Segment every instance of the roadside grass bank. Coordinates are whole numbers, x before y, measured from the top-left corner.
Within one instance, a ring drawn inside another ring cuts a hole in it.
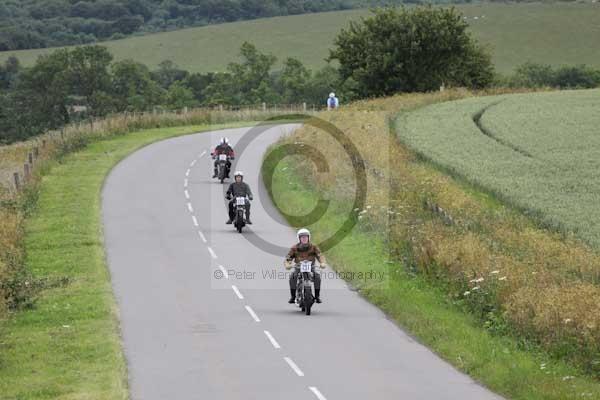
[[[364,210],[353,210],[354,173],[338,144],[312,127],[305,126],[279,144],[309,144],[323,154],[326,160],[336,160],[327,174],[318,173],[312,163],[298,156],[291,156],[277,165],[263,165],[263,171],[275,170],[273,184],[269,189],[274,201],[283,212],[297,216],[310,212],[320,197],[330,200],[328,212],[317,222],[308,226],[318,242],[331,236],[349,215],[358,222],[353,231],[327,253],[338,272],[382,272],[386,277],[385,281],[361,280],[351,283],[368,299],[379,306],[404,328],[451,363],[498,393],[513,399],[559,399],[600,397],[600,383],[597,379],[598,341],[594,336],[596,314],[588,314],[590,307],[600,304],[595,295],[597,288],[585,277],[599,265],[597,253],[577,239],[542,228],[538,223],[457,177],[448,176],[435,166],[410,152],[396,140],[393,122],[398,112],[407,112],[423,105],[448,100],[439,94],[399,96],[357,104],[346,111],[323,113],[318,115],[340,128],[359,148],[366,167],[368,188]],[[551,297],[568,288],[571,296]],[[454,94],[450,97],[468,97],[473,94]]]
[[[101,189],[105,178],[114,165],[133,151],[152,142],[181,135],[208,130],[252,125],[250,121],[232,123],[152,129],[94,140],[78,151],[46,162],[44,168],[39,170],[39,183],[31,200],[32,204],[23,223],[18,222],[24,246],[15,251],[22,256],[27,271],[22,284],[27,290],[27,303],[0,322],[0,398],[5,399],[128,399],[126,364],[122,353],[118,322],[118,312],[113,296],[109,273],[106,265],[101,222]]]

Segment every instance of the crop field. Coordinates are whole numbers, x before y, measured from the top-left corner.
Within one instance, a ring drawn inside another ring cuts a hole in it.
[[[540,218],[550,226],[573,232],[595,247],[600,247],[600,181],[597,174],[600,169],[600,139],[598,128],[600,124],[600,90],[589,90],[498,96],[462,100],[428,107],[400,118],[397,131],[402,141],[427,158]]]
[[[237,60],[238,50],[244,41],[251,41],[262,51],[277,55],[279,62],[288,57],[296,57],[309,67],[315,69],[326,65],[325,58],[336,34],[351,21],[370,14],[366,9],[338,12],[333,12],[271,18],[186,29],[101,43],[109,48],[117,60],[132,58],[153,68],[166,59],[172,60],[182,68],[195,72],[223,71],[229,62]],[[494,63],[500,73],[509,73],[517,66],[528,61],[550,64],[556,66],[567,64],[586,64],[600,68],[600,28],[597,22],[600,18],[600,3],[554,4],[529,3],[525,4],[493,4],[484,3],[456,6],[464,14],[474,35],[492,51]],[[16,56],[26,65],[32,65],[39,55],[47,53],[53,49],[0,52],[0,63],[12,55]]]

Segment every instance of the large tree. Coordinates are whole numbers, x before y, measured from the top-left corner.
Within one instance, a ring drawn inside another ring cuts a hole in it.
[[[484,49],[478,45],[467,31],[467,24],[454,8],[435,8],[428,6],[408,9],[404,8],[388,8],[376,10],[372,16],[350,24],[349,28],[342,30],[335,40],[335,48],[330,51],[330,60],[339,60],[341,77],[345,80],[351,78],[355,81],[360,96],[378,96],[401,92],[430,91],[438,88],[443,84],[477,87],[484,87],[490,85],[493,79],[493,69],[490,57]]]

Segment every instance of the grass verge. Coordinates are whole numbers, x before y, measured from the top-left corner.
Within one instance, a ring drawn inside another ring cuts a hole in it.
[[[250,121],[230,124],[151,129],[97,141],[57,161],[49,161],[47,173],[43,176],[36,207],[25,223],[25,236],[26,262],[33,281],[38,282],[41,291],[33,305],[0,322],[0,396],[3,400],[52,399],[127,399],[128,393],[125,361],[122,353],[118,325],[118,316],[105,259],[101,221],[101,189],[105,178],[113,166],[136,149],[162,139],[212,129],[249,125]]]
[[[448,294],[447,288],[433,282],[424,275],[412,273],[404,263],[393,260],[389,253],[389,237],[363,228],[360,223],[344,240],[328,251],[328,256],[337,271],[384,271],[388,278],[385,283],[365,284],[361,282],[353,282],[363,296],[378,306],[400,325],[443,358],[499,394],[511,399],[555,399],[600,398],[600,383],[559,358],[553,357],[530,343],[525,343],[509,336],[494,334],[482,327],[481,321],[474,315],[466,311],[464,305]],[[311,209],[321,195],[319,182],[306,175],[306,165],[291,156],[276,165],[263,165],[263,171],[274,170],[272,185],[269,189],[275,203],[281,206],[286,213],[300,214]],[[346,215],[334,211],[344,207],[335,204],[335,199],[328,213],[311,227],[316,242],[328,237],[344,222]],[[298,140],[293,137],[288,140]]]

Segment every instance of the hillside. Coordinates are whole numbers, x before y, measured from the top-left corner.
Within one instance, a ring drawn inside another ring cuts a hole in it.
[[[285,15],[294,15],[317,12],[363,8],[382,4],[381,0],[233,0],[222,1],[202,0],[99,0],[77,0],[73,1],[57,0],[6,0],[0,3],[0,51],[9,50],[19,50],[83,44],[101,40],[119,39],[135,34],[153,33],[213,24]],[[393,2],[401,4],[402,0],[394,0]]]
[[[208,26],[104,42],[117,59],[133,58],[152,67],[166,59],[172,60],[182,68],[197,72],[223,70],[228,63],[237,59],[237,50],[244,41],[250,41],[263,51],[272,53],[280,59],[291,56],[301,59],[305,65],[315,69],[326,64],[324,60],[335,35],[350,21],[368,14],[367,10],[345,11],[270,18]],[[478,4],[457,6],[465,15],[475,36],[491,48],[494,62],[499,72],[510,73],[516,66],[528,61],[554,65],[583,64],[600,67],[600,27],[597,23],[600,18],[600,5],[596,3],[578,4],[549,4],[529,3],[525,4]],[[16,56],[26,65],[31,65],[39,55],[52,49],[0,52],[0,63],[10,56]]]

